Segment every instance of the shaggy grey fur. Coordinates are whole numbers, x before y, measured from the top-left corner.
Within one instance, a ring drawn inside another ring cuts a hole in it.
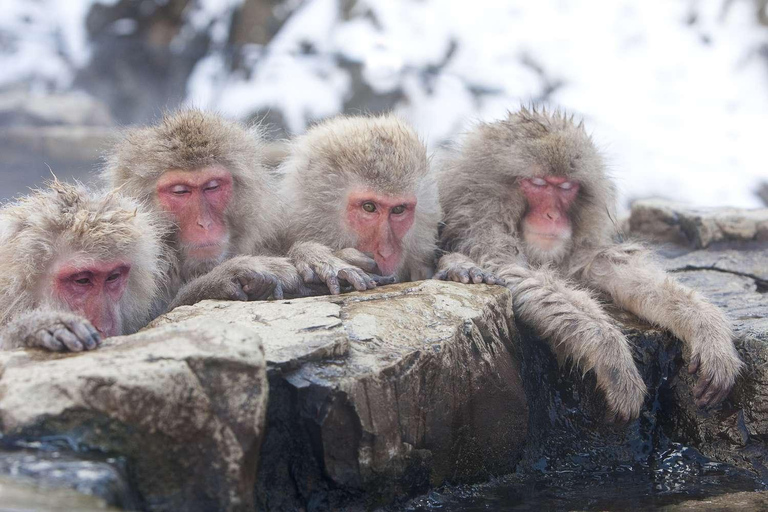
[[[633,361],[628,341],[601,307],[595,294],[607,294],[617,305],[660,327],[666,328],[685,342],[690,358],[689,372],[698,372],[699,378],[694,394],[700,406],[714,405],[727,397],[742,366],[734,346],[732,331],[722,312],[697,293],[682,286],[653,263],[648,252],[637,244],[615,243],[615,191],[600,154],[582,126],[561,112],[523,109],[500,121],[480,124],[467,137],[459,149],[443,163],[439,181],[445,227],[440,238],[443,249],[461,252],[507,281],[513,294],[516,313],[549,341],[560,359],[573,359],[585,371],[594,370],[599,388],[605,393],[609,420],[624,422],[638,417],[647,390]],[[571,240],[555,253],[543,253],[524,242],[520,226],[528,205],[518,185],[519,179],[547,175],[562,176],[580,183],[580,193],[571,211],[573,230]]]

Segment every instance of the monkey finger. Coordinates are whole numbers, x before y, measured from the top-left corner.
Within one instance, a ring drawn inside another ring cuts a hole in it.
[[[328,287],[329,292],[333,295],[339,295],[341,291],[340,285],[338,280],[336,276],[329,276],[326,280],[326,284]]]
[[[75,335],[86,350],[90,350],[96,348],[98,344],[93,337],[91,332],[85,322],[77,320],[67,322],[67,326]]]
[[[484,279],[483,275],[483,271],[479,268],[473,266],[469,271],[469,276],[473,284],[478,284],[483,283]]]
[[[723,394],[727,395],[731,387],[719,384],[719,379],[715,379],[713,376],[705,394],[699,399],[702,407],[709,407],[717,404],[726,397],[719,398]]]
[[[441,270],[443,271],[439,271],[433,275],[433,279],[438,280],[447,280],[448,278],[448,272],[445,270]]]
[[[272,296],[274,300],[280,300],[284,299],[284,294],[282,286],[282,284],[278,282],[275,287],[272,293]]]
[[[74,333],[64,327],[59,327],[54,330],[53,335],[55,339],[65,346],[67,350],[74,352],[78,352],[83,350],[83,345],[77,338]]]
[[[346,248],[334,253],[338,257],[347,263],[356,266],[369,273],[378,273],[379,269],[375,260],[367,254],[353,248]]]
[[[697,401],[697,405],[699,402],[703,402],[703,398],[712,384],[714,379],[712,375],[701,375],[698,382],[694,388],[693,393],[694,397]]]
[[[338,271],[337,276],[345,281],[351,285],[358,291],[364,291],[368,289],[366,282],[354,269],[342,269]]]
[[[697,372],[700,366],[701,360],[701,358],[700,354],[697,354],[692,357],[687,370],[689,374],[693,374]]]
[[[397,276],[394,275],[384,276],[377,274],[368,274],[368,277],[376,283],[376,285],[384,285],[393,284],[397,282]]]
[[[361,272],[361,276],[365,282],[367,289],[372,289],[377,287],[377,283],[370,274],[369,274],[365,272]]]
[[[713,406],[717,405],[724,401],[730,394],[732,387],[730,386],[723,386],[716,395],[713,396],[708,405]]]
[[[65,346],[54,337],[49,331],[43,330],[38,334],[39,346],[48,350],[56,352],[60,352],[65,350]]]

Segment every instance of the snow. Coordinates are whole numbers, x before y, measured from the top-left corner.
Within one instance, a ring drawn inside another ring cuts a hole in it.
[[[207,31],[211,38],[211,52],[197,64],[188,83],[187,102],[238,118],[269,110],[280,112],[290,133],[302,133],[311,122],[342,112],[352,95],[356,77],[349,64],[359,65],[361,80],[376,94],[402,94],[395,110],[414,123],[433,151],[457,137],[479,121],[497,119],[524,103],[541,102],[564,108],[584,118],[618,182],[623,204],[632,198],[662,196],[702,206],[761,206],[754,193],[760,180],[768,180],[765,144],[768,122],[768,28],[757,24],[754,0],[538,0],[383,0],[290,0],[278,7],[292,14],[268,46],[251,45],[242,50],[245,69],[229,72],[228,37],[233,12],[244,0],[194,0],[186,12],[188,24],[173,44],[184,45],[191,34]],[[37,90],[66,89],[90,56],[84,19],[94,2],[114,4],[116,0],[0,0],[0,88],[24,81]],[[126,19],[114,24],[117,32],[130,33],[136,26]]]
[[[90,56],[85,25],[85,17],[92,6],[97,3],[113,6],[118,0],[69,0],[65,1],[49,0],[0,0],[0,50],[0,88],[24,81],[34,90],[64,89],[71,84],[76,69],[86,64]]]
[[[639,197],[662,196],[698,205],[761,206],[754,192],[759,181],[768,179],[764,141],[768,126],[768,62],[759,49],[768,47],[768,29],[757,24],[753,2],[738,0],[727,3],[721,0],[683,1],[549,0],[533,2],[522,0],[387,0],[359,0],[347,18],[339,16],[338,0],[306,0],[264,52],[249,76],[227,76],[202,103],[234,116],[270,107],[284,113],[290,132],[301,133],[311,121],[342,111],[352,83],[341,61],[361,63],[363,80],[378,94],[401,90],[405,98],[395,109],[414,123],[433,149],[470,128],[476,121],[496,119],[532,100],[560,106],[584,118],[618,182],[623,202]],[[201,71],[189,82],[190,97],[200,100],[207,85]],[[302,45],[311,47],[313,52],[301,53]]]

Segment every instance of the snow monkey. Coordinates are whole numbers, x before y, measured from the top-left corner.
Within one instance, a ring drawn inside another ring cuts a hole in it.
[[[285,293],[301,295],[306,292],[302,280],[288,259],[267,256],[274,251],[280,218],[276,192],[261,158],[263,143],[261,132],[256,128],[250,130],[212,114],[193,109],[186,109],[166,115],[157,125],[128,130],[108,157],[104,176],[110,185],[148,204],[176,227],[166,239],[171,255],[171,266],[164,283],[168,294],[155,309],[157,315],[166,309],[207,299],[237,300],[279,298]]]
[[[135,332],[149,321],[150,306],[158,291],[158,283],[164,269],[162,234],[163,224],[154,216],[138,208],[136,203],[116,193],[100,194],[89,192],[81,186],[52,181],[48,186],[0,209],[0,348],[39,347],[54,351],[82,351],[96,348],[104,337]]]
[[[650,261],[649,253],[637,244],[613,242],[616,232],[612,219],[616,194],[599,152],[584,128],[562,113],[523,109],[501,121],[481,124],[469,134],[458,152],[446,160],[439,179],[445,226],[440,238],[443,248],[462,252],[507,281],[516,313],[548,341],[561,359],[572,358],[585,371],[594,370],[599,388],[605,393],[610,421],[625,422],[638,417],[647,390],[632,358],[629,343],[598,302],[593,293],[607,294],[617,305],[658,326],[666,328],[683,341],[690,356],[688,371],[699,375],[693,392],[699,407],[711,406],[723,400],[731,389],[742,365],[734,345],[731,329],[722,312],[691,289],[683,287]]]
[[[287,208],[289,254],[306,283],[325,283],[333,294],[338,294],[344,282],[361,291],[395,280],[383,276],[393,276],[402,281],[426,279],[433,276],[438,223],[441,215],[435,182],[430,173],[425,146],[408,124],[391,114],[378,117],[338,117],[315,126],[292,143],[291,153],[280,169],[284,175],[281,193]],[[438,277],[457,281],[495,284],[496,278],[474,266],[464,255],[445,255],[440,261]]]

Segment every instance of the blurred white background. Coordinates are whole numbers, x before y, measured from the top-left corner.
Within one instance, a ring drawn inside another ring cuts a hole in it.
[[[59,175],[87,177],[98,167],[98,157],[116,126],[153,121],[166,108],[187,104],[218,110],[231,118],[272,123],[276,139],[304,131],[310,122],[342,112],[374,112],[393,109],[410,119],[435,151],[479,120],[491,120],[530,102],[559,106],[584,118],[619,183],[624,207],[634,198],[660,196],[699,205],[762,206],[756,191],[768,175],[768,30],[765,0],[537,0],[103,0],[0,0],[0,173],[0,198],[12,197],[49,175],[47,164]]]

